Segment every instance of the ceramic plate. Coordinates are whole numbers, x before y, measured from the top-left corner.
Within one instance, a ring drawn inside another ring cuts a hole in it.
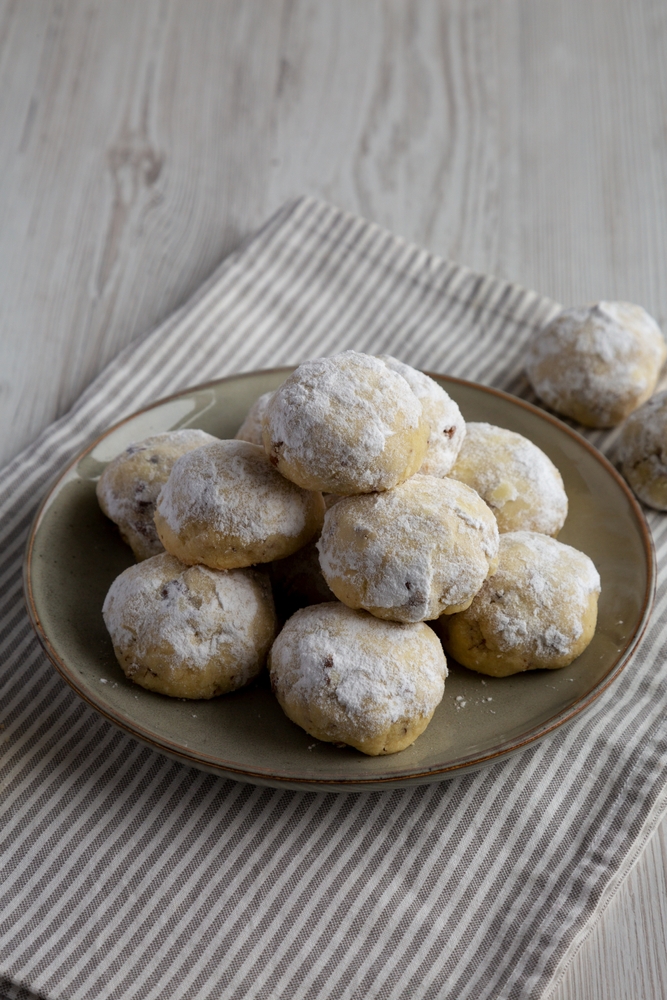
[[[148,745],[197,768],[259,784],[305,789],[356,790],[406,786],[439,780],[486,764],[538,740],[586,708],[620,674],[646,625],[654,588],[654,556],[650,535],[638,504],[610,464],[578,434],[539,409],[497,390],[441,376],[434,376],[458,403],[466,420],[485,421],[522,433],[546,452],[562,472],[571,512],[558,539],[585,551],[598,567],[602,582],[598,627],[591,645],[570,667],[557,671],[537,671],[502,679],[487,678],[451,663],[444,698],[426,732],[408,749],[396,755],[372,757],[316,741],[286,718],[272,695],[265,676],[247,689],[209,701],[186,702],[146,691],[128,682],[117,664],[100,611],[112,579],[133,562],[132,553],[96,504],[95,483],[106,463],[132,442],[156,433],[183,427],[200,428],[222,438],[233,437],[254,399],[284,381],[289,368],[233,377],[190,389],[139,412],[108,431],[69,465],[46,496],[31,532],[25,567],[27,603],[35,628],[53,664],[78,695],[109,720]]]

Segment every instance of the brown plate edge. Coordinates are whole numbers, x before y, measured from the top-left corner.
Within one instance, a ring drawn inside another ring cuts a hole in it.
[[[442,780],[479,768],[508,756],[543,738],[587,709],[620,675],[646,630],[655,594],[657,571],[655,547],[642,509],[629,487],[608,459],[583,436],[550,413],[503,390],[440,373],[424,372],[431,377],[495,395],[551,423],[586,449],[614,479],[629,502],[640,529],[647,565],[647,583],[639,622],[605,678],[578,698],[569,708],[547,720],[523,738],[502,744],[481,755],[454,760],[445,766],[421,771],[413,770],[366,778],[331,777],[323,779],[257,769],[248,771],[232,763],[194,753],[166,739],[160,740],[127,717],[112,712],[94,701],[78,686],[76,677],[53,649],[41,623],[34,599],[31,577],[34,542],[44,512],[53,494],[70,471],[105,438],[120,427],[144,413],[189,393],[200,391],[245,377],[275,373],[290,373],[295,367],[286,366],[235,374],[189,387],[158,400],[136,411],[109,427],[73,458],[51,483],[35,515],[29,534],[23,566],[24,595],[30,621],[44,650],[55,669],[76,694],[102,716],[148,746],[192,766],[253,783],[269,783],[274,787],[295,787],[315,790],[359,790],[397,786],[402,783]]]

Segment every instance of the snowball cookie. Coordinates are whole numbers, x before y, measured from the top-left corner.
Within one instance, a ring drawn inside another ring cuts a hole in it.
[[[623,475],[638,497],[649,506],[659,510],[667,510],[667,392],[662,392],[653,397],[638,410],[630,416],[622,429],[616,452],[616,456]]]
[[[266,562],[289,555],[308,542],[320,528],[323,520],[324,504],[320,494],[302,490],[275,471],[261,448],[244,441],[226,440],[213,443],[188,454],[177,461],[158,501],[155,520],[159,536],[166,550],[188,565],[200,563],[215,569],[227,569]]]
[[[280,618],[286,619],[299,609],[311,605],[335,600],[334,595],[328,586],[321,571],[316,541],[313,540],[293,554],[283,559],[271,562],[268,566],[277,612]]]
[[[104,514],[118,525],[122,539],[130,545],[138,561],[164,551],[153,520],[157,498],[176,460],[188,452],[218,439],[200,430],[184,429],[156,435],[137,443],[133,443],[107,465],[98,482],[96,490],[99,504]]]
[[[263,421],[264,446],[272,463],[284,476],[305,489],[348,495],[390,489],[416,472],[424,461],[430,430],[419,401],[404,378],[373,356],[347,351],[333,357],[316,359],[300,365],[276,391],[268,404]]]
[[[244,440],[256,445],[263,447],[262,427],[262,419],[268,403],[273,395],[273,390],[260,396],[255,402],[249,411],[244,421],[235,436],[235,439]]]
[[[273,645],[269,659],[271,682],[278,701],[289,718],[319,740],[347,744],[369,755],[390,754],[406,748],[424,731],[443,696],[447,670],[445,657],[435,633],[426,625],[385,622],[335,602],[317,605],[298,611],[286,624]]]
[[[590,427],[609,427],[619,423],[652,395],[667,354],[667,347],[659,327],[643,308],[626,303],[600,302],[594,306],[566,309],[532,339],[527,352],[526,373],[537,395],[553,409]]]
[[[318,547],[323,575],[335,596],[351,608],[363,608],[378,618],[402,622],[418,622],[457,612],[468,606],[488,575],[496,567],[498,548],[498,530],[492,512],[473,490],[459,482],[419,474],[393,490],[384,493],[346,498],[327,511]]]
[[[500,532],[528,530],[555,536],[561,529],[567,516],[568,502],[560,472],[544,452],[520,434],[485,423],[467,423],[466,437],[450,476],[474,489],[491,508],[496,518]]]
[[[111,585],[103,606],[104,620],[111,637],[117,659],[128,678],[145,688],[175,697],[207,699],[241,688],[261,671],[276,631],[276,621],[268,578],[264,572],[247,569],[216,571],[201,566],[187,567],[166,553],[151,558],[124,571]]]
[[[381,355],[380,359],[391,369],[405,378],[422,405],[423,412],[429,424],[430,431],[426,455],[419,472],[426,475],[442,477],[448,474],[454,463],[458,454],[466,432],[466,425],[458,406],[438,383],[428,376],[388,355]]]
[[[499,564],[495,575],[486,581],[468,609],[456,615],[440,619],[434,628],[441,636],[446,652],[468,668],[493,676],[501,677],[532,669],[565,667],[581,654],[591,640],[595,631],[600,579],[592,560],[582,552],[539,533],[520,531],[501,535]]]

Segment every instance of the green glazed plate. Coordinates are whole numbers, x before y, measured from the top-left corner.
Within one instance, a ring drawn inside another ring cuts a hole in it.
[[[549,414],[504,392],[442,376],[434,376],[458,403],[467,421],[486,421],[523,434],[546,452],[562,472],[571,512],[558,539],[588,553],[598,568],[602,582],[598,627],[590,646],[570,667],[557,671],[536,671],[503,679],[487,678],[451,663],[444,698],[426,732],[405,752],[375,758],[315,740],[286,718],[272,695],[265,676],[244,690],[209,701],[181,701],[144,690],[128,681],[117,664],[101,615],[102,602],[113,579],[134,561],[130,550],[96,504],[95,483],[106,464],[129,444],[153,434],[182,427],[200,428],[222,438],[233,437],[254,399],[279,385],[292,369],[280,369],[232,377],[184,391],[135,414],[106,432],[66,468],[41,505],[32,530],[25,562],[26,598],[33,625],[53,665],[78,695],[103,716],[149,746],[196,768],[258,784],[299,789],[360,791],[429,783],[484,766],[540,739],[589,706],[621,674],[646,625],[654,593],[655,561],[651,538],[639,505],[612,466],[585,440]]]

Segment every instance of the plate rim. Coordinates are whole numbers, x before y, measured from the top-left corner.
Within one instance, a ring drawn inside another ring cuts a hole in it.
[[[186,395],[222,385],[227,382],[260,375],[291,373],[296,366],[281,366],[238,373],[190,386],[158,399],[135,411],[113,424],[77,453],[51,480],[33,518],[26,546],[23,564],[23,590],[29,619],[48,658],[58,673],[77,695],[99,714],[131,736],[158,751],[189,765],[254,783],[271,782],[274,786],[310,788],[360,790],[442,780],[488,765],[505,758],[542,739],[583,712],[614,683],[625,668],[646,630],[655,596],[657,569],[655,545],[642,508],[626,482],[610,461],[582,435],[548,411],[501,389],[446,374],[423,370],[430,377],[488,393],[520,407],[548,422],[583,446],[615,481],[629,502],[639,528],[647,565],[647,581],[638,624],[605,677],[583,694],[572,704],[520,737],[503,742],[480,754],[457,758],[445,765],[365,777],[330,776],[325,778],[280,772],[258,767],[248,770],[238,764],[188,749],[148,730],[134,720],[97,703],[77,682],[76,674],[53,648],[40,618],[32,588],[32,562],[36,535],[50,501],[64,479],[102,441],[118,429],[142,414]]]

